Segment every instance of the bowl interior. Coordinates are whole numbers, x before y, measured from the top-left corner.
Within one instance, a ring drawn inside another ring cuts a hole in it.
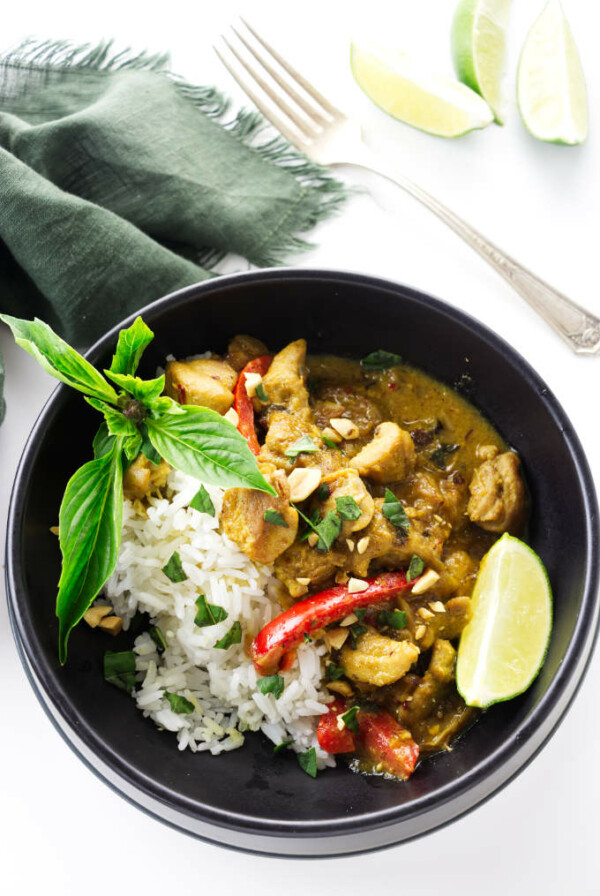
[[[82,624],[71,636],[68,665],[61,669],[57,659],[54,603],[60,563],[57,540],[48,530],[57,520],[59,503],[67,480],[77,466],[88,460],[98,417],[77,394],[62,387],[44,413],[29,444],[13,505],[13,604],[25,650],[52,701],[92,748],[121,773],[151,792],[185,810],[234,827],[287,831],[338,827],[414,812],[444,792],[485,775],[501,749],[507,749],[535,725],[557,682],[589,584],[591,556],[590,503],[594,500],[581,472],[578,443],[561,411],[538,377],[490,333],[442,304],[392,284],[356,277],[280,271],[247,278],[227,278],[196,287],[151,306],[144,317],[157,336],[144,357],[140,373],[151,377],[168,354],[183,356],[209,349],[223,352],[230,337],[239,332],[257,335],[275,350],[290,340],[305,335],[311,350],[360,357],[377,348],[392,350],[467,395],[521,455],[532,499],[529,541],[547,566],[555,597],[555,622],[547,661],[532,688],[518,699],[489,709],[450,751],[423,763],[406,784],[352,774],[343,762],[314,781],[302,772],[291,755],[273,757],[271,745],[260,735],[249,736],[243,749],[217,757],[178,751],[173,736],[160,731],[140,714],[132,700],[102,680],[102,657],[105,649],[126,649],[132,640],[128,633],[109,643]],[[105,367],[114,346],[114,335],[96,346],[90,360]]]

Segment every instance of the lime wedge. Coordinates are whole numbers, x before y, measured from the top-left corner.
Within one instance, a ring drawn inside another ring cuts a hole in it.
[[[579,54],[559,0],[550,0],[528,34],[519,63],[517,91],[520,111],[525,125],[532,135],[544,141],[573,145],[584,143],[588,131],[587,92]]]
[[[449,77],[429,73],[404,54],[383,48],[362,48],[353,44],[351,48],[351,66],[355,80],[368,97],[386,113],[412,126],[437,136],[456,137],[478,128],[482,128],[493,122],[493,115],[484,100],[466,86]]]
[[[483,97],[494,112],[496,120],[500,125],[504,122],[505,106],[502,88],[506,57],[507,31],[509,16],[512,0],[460,0],[456,10],[452,26],[451,43],[455,68],[459,79]]]
[[[472,617],[462,634],[459,645],[456,672],[457,687],[468,706],[483,707],[513,698],[528,688],[541,668],[546,654],[552,625],[552,595],[547,573],[539,557],[519,539],[505,533],[493,546],[483,559],[472,596]]]

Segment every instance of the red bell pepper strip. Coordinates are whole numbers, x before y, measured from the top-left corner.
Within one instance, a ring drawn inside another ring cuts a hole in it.
[[[367,580],[368,586],[364,591],[351,593],[345,585],[332,587],[300,601],[268,623],[255,637],[250,648],[250,655],[258,672],[263,675],[269,675],[277,672],[283,655],[301,644],[305,634],[328,625],[350,614],[355,610],[388,600],[409,586],[404,572],[382,574]]]
[[[257,373],[263,376],[268,370],[272,360],[272,356],[266,355],[252,360],[245,365],[238,377],[234,391],[234,402],[233,406],[239,418],[238,431],[247,439],[250,449],[257,456],[261,450],[256,435],[254,423],[254,408],[252,400],[247,394],[245,382],[247,373]]]
[[[419,747],[412,738],[410,731],[402,726],[387,711],[371,712],[361,710],[357,713],[359,750],[368,761],[373,763],[376,770],[385,772],[404,781],[412,774],[419,756]]]
[[[316,732],[318,742],[322,749],[331,754],[354,752],[356,748],[355,736],[350,729],[345,726],[340,729],[338,722],[339,715],[344,713],[348,707],[342,699],[336,699],[329,707],[329,711],[320,717]]]

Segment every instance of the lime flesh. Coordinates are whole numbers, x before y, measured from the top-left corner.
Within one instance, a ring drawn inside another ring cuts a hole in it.
[[[402,54],[382,48],[362,48],[353,44],[351,50],[351,66],[354,77],[360,87],[375,104],[392,116],[412,126],[437,136],[456,137],[475,129],[485,127],[493,121],[493,115],[483,99],[463,84],[451,78],[426,72],[412,60]]]
[[[493,111],[497,122],[503,124],[505,115],[505,104],[502,88],[506,57],[506,40],[509,17],[512,0],[460,0],[453,19],[451,42],[453,59],[458,78],[485,99]]]
[[[456,670],[457,687],[467,705],[484,708],[492,704],[513,698],[528,688],[540,670],[546,654],[552,625],[552,595],[547,573],[539,557],[522,541],[505,533],[493,546],[483,559],[472,596],[472,617],[462,634],[459,645]]]

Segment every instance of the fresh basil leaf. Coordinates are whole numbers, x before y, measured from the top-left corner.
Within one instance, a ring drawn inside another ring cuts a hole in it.
[[[325,445],[332,450],[336,450],[343,453],[343,452],[340,446],[330,438],[327,436],[322,434],[322,439]]]
[[[357,608],[353,611],[359,622],[362,622],[365,617],[367,612],[367,608]]]
[[[153,333],[144,322],[141,317],[137,317],[130,327],[119,332],[117,346],[110,367],[112,373],[131,375],[135,374],[144,350],[154,337]]]
[[[366,626],[358,623],[354,623],[353,625],[349,626],[348,630],[349,632],[351,642],[350,646],[352,650],[355,650],[357,646],[357,641],[360,635],[364,634],[367,630]]]
[[[263,515],[263,519],[267,522],[273,525],[279,526],[284,528],[288,528],[288,525],[280,512],[274,509],[267,509]]]
[[[210,496],[205,487],[201,485],[199,490],[189,503],[189,507],[207,515],[214,517],[216,513],[214,505]]]
[[[106,651],[104,655],[103,664],[103,669],[104,679],[115,686],[130,693],[136,684],[136,680],[135,676],[136,668],[135,655],[133,651],[119,651],[121,652]]]
[[[246,440],[234,426],[214,411],[202,407],[184,406],[181,414],[161,416],[157,419],[148,418],[146,422],[150,439],[154,447],[164,459],[174,467],[207,483],[224,487],[249,487],[277,496],[274,488],[266,482],[259,470],[256,459],[250,450]]]
[[[123,448],[127,459],[130,463],[137,457],[141,449],[143,441],[141,434],[136,430],[135,434],[133,434],[127,439],[124,442]]]
[[[283,677],[277,674],[264,677],[258,680],[257,687],[262,694],[272,693],[275,699],[279,698],[283,692],[285,685],[285,681]]]
[[[194,621],[198,627],[206,627],[214,625],[228,618],[228,613],[223,607],[207,603],[205,594],[200,594],[195,603],[197,608],[197,612]]]
[[[181,558],[178,552],[176,550],[171,556],[166,565],[162,568],[162,572],[174,583],[179,583],[188,579],[187,575],[183,569]]]
[[[315,779],[317,775],[317,769],[316,752],[315,747],[312,747],[304,753],[297,753],[297,759],[299,764],[303,771]]]
[[[329,486],[327,483],[323,483],[315,490],[315,496],[318,501],[322,502],[326,500],[330,497],[331,491]]]
[[[69,632],[82,618],[115,568],[121,539],[123,502],[121,453],[122,441],[116,438],[107,453],[85,464],[69,480],[61,504],[59,516],[59,538],[63,560],[56,605],[56,612],[59,622],[59,658],[62,665],[66,662]]]
[[[93,366],[63,340],[46,324],[41,320],[28,321],[6,315],[0,314],[0,319],[11,328],[16,343],[35,358],[46,371],[59,380],[87,395],[115,404],[117,403],[117,393]]]
[[[410,521],[401,503],[390,489],[386,488],[385,493],[384,503],[382,507],[382,513],[393,525],[401,531],[403,535],[407,534],[410,528]]]
[[[155,449],[149,439],[147,428],[145,423],[141,423],[139,429],[142,439],[142,441],[139,449],[144,456],[153,463],[157,465],[161,463],[162,461],[161,455]]]
[[[406,627],[407,617],[406,612],[396,609],[392,610],[384,610],[380,611],[377,617],[377,622],[379,626],[387,626],[396,630],[400,630]]]
[[[440,469],[445,470],[448,464],[450,458],[455,452],[459,450],[460,445],[456,444],[452,444],[442,443],[430,456],[430,460]]]
[[[337,511],[342,520],[348,520],[353,521],[358,519],[362,514],[361,508],[353,497],[345,495],[335,499]]]
[[[152,406],[148,408],[153,419],[157,419],[163,416],[172,415],[179,415],[185,413],[185,407],[168,396],[162,395],[152,401]]]
[[[342,521],[338,513],[333,511],[329,511],[324,518],[313,530],[319,535],[319,540],[316,545],[317,550],[324,552],[329,551],[333,543],[339,535],[341,530]]]
[[[264,403],[268,403],[269,399],[263,384],[262,382],[257,385],[255,390],[255,394],[258,399]]]
[[[242,630],[240,622],[236,621],[223,638],[222,638],[213,646],[220,649],[226,649],[235,644],[241,643],[242,637]]]
[[[165,637],[161,629],[157,626],[153,626],[148,630],[150,636],[152,640],[156,646],[158,653],[162,653],[167,647],[167,642]]]
[[[110,435],[115,436],[121,436],[125,439],[138,435],[138,431],[135,423],[123,415],[121,410],[94,398],[86,397],[85,401],[101,413],[103,414]]]
[[[359,733],[359,725],[356,717],[359,707],[355,705],[347,710],[341,717],[341,718],[344,723],[345,727],[349,729],[352,733],[357,734]]]
[[[194,712],[195,708],[193,704],[185,697],[164,690],[163,695],[168,701],[173,712],[180,714],[190,714]]]
[[[293,459],[297,458],[300,453],[314,453],[320,450],[310,436],[304,435],[298,439],[285,451],[285,455],[290,458]]]
[[[406,581],[410,582],[422,574],[425,567],[425,563],[421,557],[415,554],[413,554],[410,561],[406,576]]]
[[[107,424],[103,420],[93,439],[93,448],[94,458],[97,459],[101,457],[110,451],[114,442],[114,438],[109,434]]]
[[[344,676],[345,672],[344,668],[338,666],[332,663],[328,663],[326,670],[326,676],[330,681],[334,681],[338,680]]]
[[[142,380],[141,378],[126,374],[115,373],[109,370],[104,370],[105,374],[117,385],[123,390],[145,405],[152,406],[156,400],[160,398],[164,389],[165,381],[164,375],[152,380]]]
[[[401,364],[402,360],[401,356],[397,354],[383,350],[376,350],[362,359],[361,364],[364,369],[370,371],[380,371]]]
[[[288,740],[278,744],[273,747],[273,753],[278,754],[282,752],[286,747],[290,746],[295,742],[292,740]]]

